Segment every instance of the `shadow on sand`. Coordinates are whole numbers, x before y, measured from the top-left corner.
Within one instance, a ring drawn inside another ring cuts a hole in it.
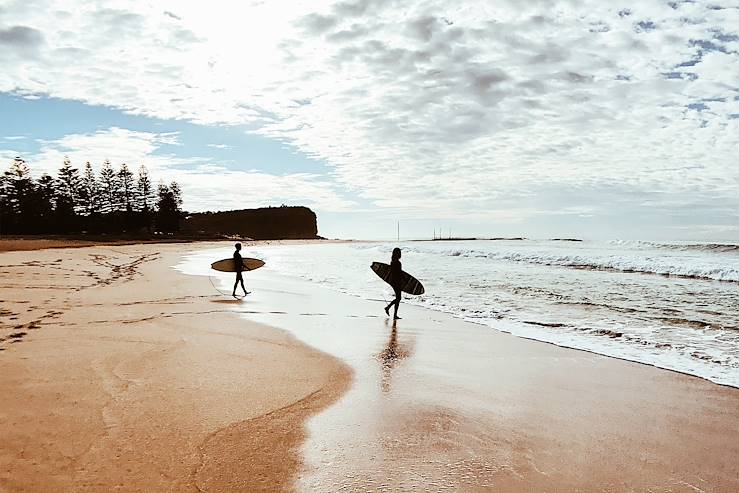
[[[233,298],[235,299],[223,299],[209,300],[214,303],[227,304],[240,304],[244,302],[244,298],[237,298],[239,299]]]

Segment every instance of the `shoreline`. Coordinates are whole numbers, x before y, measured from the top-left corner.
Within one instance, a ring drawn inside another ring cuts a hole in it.
[[[411,250],[408,268],[426,284],[427,293],[419,297],[410,296],[403,302],[450,314],[460,320],[476,323],[521,337],[649,365],[699,377],[721,385],[739,388],[736,347],[739,342],[732,315],[736,312],[730,301],[737,292],[735,283],[712,281],[655,280],[651,275],[638,273],[608,274],[556,266],[552,267],[486,259],[484,255],[461,259],[454,255],[454,250],[442,248]],[[389,252],[388,243],[368,248],[345,246],[325,247],[309,245],[302,251],[296,248],[254,248],[254,254],[270,260],[280,273],[321,281],[328,287],[342,293],[351,293],[362,298],[377,298],[384,290],[375,276],[362,266]],[[617,290],[627,285],[648,291],[642,300],[628,298],[614,292],[612,299],[598,288],[588,293],[582,286],[602,280]],[[701,313],[701,306],[710,306],[712,299],[716,304],[714,310]],[[679,298],[691,289],[695,292],[692,299]],[[303,257],[314,259],[315,266],[301,261]],[[579,285],[572,280],[581,278],[583,282]]]
[[[188,261],[206,270],[215,248],[231,249],[231,241],[208,244],[146,245],[2,253],[0,271],[17,285],[0,289],[12,310],[3,319],[0,346],[0,392],[14,397],[0,411],[0,430],[6,441],[0,452],[0,490],[164,490],[335,491],[339,489],[399,491],[433,488],[440,491],[551,491],[632,490],[729,492],[739,489],[739,466],[729,459],[739,455],[739,391],[690,375],[517,336],[426,308],[403,303],[402,319],[394,326],[381,312],[380,303],[333,291],[320,285],[263,269],[247,273],[246,284],[253,293],[243,302],[214,295],[203,277],[175,272]],[[17,339],[7,339],[6,330],[26,333]]]
[[[150,237],[143,238],[132,236],[117,236],[113,235],[107,236],[98,235],[86,236],[82,235],[66,237],[62,235],[58,236],[48,235],[43,237],[19,236],[6,236],[0,237],[0,253],[38,250],[95,247],[144,245],[193,244],[212,244],[239,241],[247,245],[266,244],[286,244],[312,242],[324,243],[347,242],[356,240],[335,240],[318,238],[310,239],[275,239],[269,240],[215,238],[211,237],[168,237],[164,235],[160,238]]]
[[[0,289],[4,301],[0,334],[0,393],[8,397],[0,410],[0,431],[4,442],[0,454],[0,489],[12,491],[72,490],[107,491],[111,489],[148,490],[245,488],[251,491],[288,491],[302,466],[299,448],[305,436],[304,420],[341,396],[351,381],[351,370],[343,363],[300,342],[283,330],[245,321],[204,288],[197,278],[173,272],[172,268],[182,256],[182,245],[159,244],[13,252],[0,254],[0,271],[14,283]]]
[[[427,308],[405,304],[396,329],[381,313],[381,304],[283,275],[255,271],[246,279],[256,293],[244,315],[250,320],[290,330],[301,340],[352,365],[355,381],[345,396],[307,421],[310,432],[303,449],[309,469],[298,478],[297,491],[335,491],[328,484],[358,490],[384,485],[387,491],[406,491],[437,484],[439,491],[500,489],[504,491],[647,491],[735,491],[739,486],[739,466],[727,458],[739,455],[739,391],[692,375],[525,338],[472,323]],[[281,312],[272,313],[263,309],[275,295],[280,297]]]

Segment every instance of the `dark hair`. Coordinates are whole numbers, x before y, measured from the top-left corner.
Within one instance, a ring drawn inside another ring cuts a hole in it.
[[[239,250],[240,250],[242,246],[241,243],[236,243],[235,246],[236,249]]]
[[[393,250],[392,255],[392,259],[395,260],[400,258],[401,256],[401,252],[400,248],[396,247]]]

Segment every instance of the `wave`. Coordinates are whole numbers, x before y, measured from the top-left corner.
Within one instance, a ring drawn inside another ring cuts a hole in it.
[[[580,269],[648,274],[695,279],[731,282],[739,282],[739,262],[728,265],[724,262],[711,262],[704,259],[695,259],[672,257],[632,256],[609,255],[600,257],[574,254],[559,254],[539,252],[499,251],[487,251],[472,249],[425,250],[420,248],[415,250],[419,253],[427,253],[461,257],[483,258]]]
[[[731,243],[680,243],[660,242],[636,240],[613,240],[608,243],[614,245],[641,248],[647,248],[686,251],[698,251],[724,253],[739,253],[739,244]]]

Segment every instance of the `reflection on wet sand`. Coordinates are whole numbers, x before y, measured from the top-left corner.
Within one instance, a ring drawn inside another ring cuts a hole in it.
[[[381,378],[381,389],[385,394],[391,391],[391,385],[392,373],[397,364],[403,359],[407,358],[411,353],[411,348],[406,345],[399,345],[398,340],[397,320],[393,320],[392,324],[390,337],[385,348],[378,356],[381,366],[382,373]],[[389,324],[389,319],[385,319],[385,327],[387,328]]]

